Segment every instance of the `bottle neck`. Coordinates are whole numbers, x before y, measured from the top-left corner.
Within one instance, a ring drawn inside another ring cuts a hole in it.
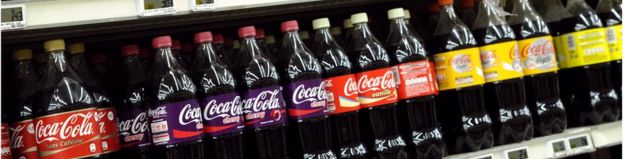
[[[173,54],[171,47],[161,47],[156,50],[156,56],[154,60],[155,65],[159,65],[159,64],[169,69],[180,69],[179,63],[178,63]],[[158,67],[153,67],[156,68]]]
[[[261,50],[260,49],[255,38],[256,37],[250,36],[243,38],[242,43],[243,43],[240,49],[241,50],[247,50],[247,53],[253,58],[258,56],[262,56]],[[235,47],[234,49],[236,49]]]
[[[289,53],[301,53],[305,51],[307,49],[297,30],[294,30],[286,32],[283,42],[283,47],[293,49],[288,52]]]
[[[133,85],[141,82],[145,79],[146,75],[146,73],[140,61],[139,55],[129,55],[131,56],[127,56],[124,58],[122,71],[126,73],[122,74],[125,76],[124,80],[127,85]]]
[[[367,23],[363,22],[364,23],[360,23],[354,24],[354,28],[352,37],[355,39],[363,39],[376,40],[371,31]],[[358,40],[354,40],[352,41],[356,41]]]
[[[331,32],[329,28],[319,28],[321,29],[317,29],[314,36],[315,41],[313,45],[316,55],[319,56],[323,55],[326,53],[324,49],[327,49],[323,47],[339,47],[337,43],[331,33]]]
[[[17,76],[18,80],[21,80],[25,78],[30,75],[34,75],[33,69],[33,65],[31,61],[28,59],[24,60],[17,61],[16,68]]]
[[[207,43],[202,43],[197,47],[198,51],[196,57],[197,58],[203,58],[199,60],[203,60],[205,62],[212,64],[216,64],[216,63],[220,64],[220,62],[218,57],[216,54],[213,46],[212,43],[206,42]]]
[[[390,30],[391,32],[396,31],[401,35],[405,35],[409,33],[408,25],[406,21],[406,19],[402,18],[393,18],[395,19],[391,19],[390,28]]]
[[[49,51],[48,62],[48,68],[49,70],[54,69],[55,71],[64,72],[68,71],[70,68],[66,60],[65,53],[64,55],[64,50],[58,50],[50,52]]]

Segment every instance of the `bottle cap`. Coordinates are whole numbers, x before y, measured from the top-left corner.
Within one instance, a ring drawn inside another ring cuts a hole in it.
[[[211,32],[209,31],[205,31],[207,32],[200,32],[195,34],[194,37],[194,41],[196,44],[208,42],[212,42],[213,40],[213,36]]]
[[[411,17],[410,11],[406,9],[404,9],[404,15],[405,19],[410,19]]]
[[[368,22],[368,17],[366,13],[362,12],[363,13],[359,13],[351,15],[351,18],[352,24],[364,23]]]
[[[261,39],[265,38],[265,33],[264,29],[256,29],[256,39]]]
[[[217,34],[215,35],[214,36],[214,42],[212,43],[219,44],[223,44],[224,42],[224,38],[222,34]]]
[[[310,39],[310,37],[309,32],[304,30],[304,31],[299,32],[299,33],[301,37],[301,39]]]
[[[298,23],[296,20],[289,20],[291,21],[286,21],[281,23],[281,31],[283,32],[294,31],[299,30]]]
[[[241,38],[250,36],[254,36],[256,35],[256,31],[254,26],[247,26],[239,28],[238,33],[239,38]]]
[[[329,28],[330,26],[330,22],[328,18],[324,17],[325,18],[319,18],[312,21],[313,25],[313,29],[315,30],[323,28]]]
[[[351,19],[345,19],[343,23],[343,27],[346,29],[349,28],[353,28],[352,22]]]
[[[47,52],[55,51],[60,50],[65,50],[65,43],[63,39],[57,39],[53,40],[49,40],[44,42],[44,50]]]
[[[406,17],[404,15],[404,9],[402,8],[395,8],[387,11],[388,17],[388,19],[402,18]]]
[[[180,41],[178,40],[172,40],[172,49],[177,49],[177,50],[181,49]]]
[[[473,8],[474,6],[474,0],[461,0],[460,6],[464,8]]]
[[[137,44],[128,44],[130,45],[125,45],[121,47],[121,50],[122,56],[126,56],[137,55],[139,54],[139,48]]]
[[[275,37],[272,35],[267,35],[265,39],[265,42],[268,44],[275,44]]]
[[[340,31],[342,31],[340,27],[331,27],[330,30],[331,34],[334,35],[341,35],[342,32]]]
[[[91,57],[91,61],[92,59],[93,64],[100,64],[107,63],[108,61],[108,59],[105,53],[101,53],[102,52],[98,53],[94,53]]]
[[[232,44],[234,49],[236,49],[240,48],[240,44],[239,40],[233,40]]]
[[[159,36],[161,37],[157,37],[153,38],[152,42],[153,48],[169,47],[172,46],[172,41],[170,36]]]
[[[13,58],[15,61],[26,60],[32,59],[33,54],[31,49],[22,49],[14,51],[13,56]]]
[[[438,0],[438,5],[441,6],[452,5],[453,4],[453,0]]]
[[[83,43],[76,43],[69,45],[69,53],[72,54],[80,54],[85,52],[85,47]]]

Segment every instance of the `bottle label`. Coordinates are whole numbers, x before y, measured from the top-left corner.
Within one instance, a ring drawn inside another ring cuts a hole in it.
[[[558,51],[560,59],[560,68],[571,68],[580,66],[584,66],[594,64],[610,61],[609,49],[607,43],[606,32],[604,28],[594,28],[596,29],[591,29],[580,31],[570,33],[559,36],[559,43],[563,46],[559,47]]]
[[[393,72],[392,67],[383,68],[374,70],[357,73],[356,76],[358,79],[358,85],[359,101],[362,108],[367,108],[389,104],[397,102],[398,98],[394,76]]]
[[[96,108],[87,108],[85,109],[75,110],[39,117],[34,120],[37,146],[40,158],[45,159],[83,158],[101,154],[101,146],[98,122],[96,120]]]
[[[520,59],[520,55],[518,49],[518,43],[515,41],[508,41],[494,44],[486,45],[479,48],[480,50],[481,61],[483,69],[486,82],[494,82],[509,79],[521,77],[523,76],[523,71]]]
[[[303,159],[337,159],[336,155],[330,150],[327,150],[327,151],[319,153],[304,153],[303,155]]]
[[[179,102],[164,104],[157,107],[153,107],[148,111],[148,115],[150,118],[150,124],[152,140],[155,145],[172,145],[180,143],[198,140],[202,139],[203,127],[201,116],[201,109],[196,99],[187,100]]]
[[[200,101],[203,111],[204,133],[208,135],[214,136],[236,132],[240,132],[244,128],[243,123],[244,121],[242,115],[242,100],[238,93],[228,93],[214,96],[209,96]]]
[[[399,99],[408,99],[421,96],[436,94],[438,93],[438,87],[436,82],[434,73],[433,64],[427,60],[422,60],[420,61],[403,63],[393,67],[394,72],[397,86],[398,95]]]
[[[621,24],[616,25],[610,26],[606,28],[607,32],[606,34],[610,55],[611,60],[621,60],[622,58],[622,49],[621,51],[622,43],[622,28]]]
[[[463,130],[467,132],[470,129],[481,124],[492,124],[492,121],[488,114],[482,114],[484,115],[472,116],[474,117],[466,116],[462,116]]]
[[[8,159],[12,158],[12,157],[9,138],[11,138],[10,137],[8,129],[8,124],[4,123],[2,123],[0,127],[0,142],[0,147],[1,149],[0,158],[5,159],[5,158]]]
[[[123,148],[140,147],[147,146],[151,143],[148,132],[148,117],[147,112],[142,111],[139,109],[133,109],[126,112],[121,112],[119,119],[119,128],[121,140],[121,144]]]
[[[258,128],[275,125],[284,124],[287,118],[286,114],[285,103],[283,100],[282,87],[278,86],[272,86],[270,87],[266,87],[250,90],[243,94],[243,110],[245,122],[245,126],[251,128]]]
[[[327,108],[332,114],[340,114],[348,112],[355,111],[360,109],[360,105],[358,97],[358,86],[354,74],[348,74],[346,75],[338,76],[325,79],[324,83],[326,92],[327,102]]]
[[[553,72],[558,70],[555,49],[553,42],[553,38],[550,36],[542,36],[538,37],[520,40],[518,43],[521,49],[520,56],[521,54],[521,60],[524,67],[524,75],[534,75],[549,72]]]
[[[412,134],[412,143],[416,146],[421,146],[421,144],[425,144],[423,142],[427,140],[437,140],[441,141],[442,140],[442,136],[440,131],[439,128],[436,128],[430,131],[413,131]]]
[[[35,131],[33,121],[32,119],[22,121],[11,124],[9,129],[12,155],[20,159],[38,159],[39,157],[37,151],[37,145],[35,137]]]
[[[396,137],[389,139],[375,139],[375,141],[374,150],[377,152],[381,152],[386,151],[389,149],[393,149],[399,147],[405,147],[406,145],[405,141],[403,140],[401,136],[396,136]]]
[[[437,80],[441,91],[472,86],[484,84],[485,80],[483,74],[480,57],[479,49],[475,47],[476,48],[470,48],[442,53],[436,54],[434,56],[435,65]]]
[[[345,147],[341,147],[339,150],[340,155],[339,153],[340,158],[349,158],[361,156],[365,156],[367,153],[367,151],[363,144],[359,144],[357,145],[349,146]]]
[[[100,134],[100,138],[102,146],[102,152],[105,153],[117,151],[121,149],[119,137],[119,129],[117,125],[117,120],[116,111],[114,107],[108,107],[104,108],[98,108],[96,115],[96,120],[99,124]]]
[[[328,114],[328,110],[326,107],[326,97],[324,85],[322,79],[314,79],[302,81],[293,82],[288,84],[287,91],[285,98],[288,104],[288,113],[289,117],[300,120],[313,117],[324,116]]]

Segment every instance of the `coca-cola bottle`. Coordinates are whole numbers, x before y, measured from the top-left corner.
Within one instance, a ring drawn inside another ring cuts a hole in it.
[[[494,143],[491,126],[492,122],[486,111],[485,106],[483,85],[485,81],[482,70],[479,50],[476,46],[476,41],[469,28],[460,21],[455,12],[452,5],[453,0],[438,0],[438,3],[442,8],[439,14],[439,20],[433,34],[432,40],[428,44],[429,50],[434,52],[433,58],[435,63],[436,74],[440,92],[436,100],[436,105],[448,107],[443,109],[438,109],[439,119],[442,125],[443,138],[447,145],[450,154],[475,151],[492,147]]]
[[[414,33],[415,36],[417,33],[415,29],[416,29],[416,28],[412,26],[411,19],[411,14],[409,10],[405,9],[404,10],[404,14],[403,12],[404,18],[402,19],[404,19],[406,27],[408,28],[410,32]]]
[[[344,45],[345,47],[349,47],[352,38],[353,32],[353,26],[352,22],[350,18],[343,20],[343,30],[344,34],[342,38],[344,41],[345,45]],[[349,48],[344,48],[348,50]]]
[[[35,97],[34,116],[35,131],[38,153],[41,158],[83,158],[92,159],[101,154],[102,150],[102,146],[100,138],[100,127],[96,117],[98,105],[87,86],[70,65],[65,57],[65,45],[64,40],[60,39],[44,41],[44,48],[48,56],[48,69],[41,78],[40,89]]]
[[[285,87],[285,98],[289,119],[289,139],[291,147],[289,152],[293,158],[337,158],[331,149],[331,132],[328,117],[329,113],[326,107],[326,102],[325,89],[323,83],[321,65],[306,46],[298,33],[299,26],[296,20],[281,22],[281,30],[284,34],[280,51],[280,59],[276,66],[280,76],[282,85]]]
[[[6,115],[5,117],[4,112],[2,112],[2,119],[4,119],[0,126],[0,158],[5,159],[10,159],[12,158],[11,147],[10,148],[11,143],[9,131],[9,124],[6,122],[3,121],[6,120]]]
[[[41,51],[40,52],[36,52],[34,53],[34,57],[35,65],[34,65],[36,73],[37,76],[40,77],[47,71],[47,58],[48,58],[44,51],[39,50]]]
[[[215,52],[212,45],[213,37],[211,32],[199,32],[194,35],[194,40],[197,47],[194,60],[190,71],[191,77],[198,87],[198,97],[203,111],[202,115],[204,126],[204,144],[205,152],[209,158],[218,159],[243,159],[243,122],[241,98],[236,91],[236,83],[233,75],[221,61]]]
[[[268,50],[270,50],[270,51],[273,55],[273,57],[275,57],[277,52],[279,52],[279,48],[280,49],[277,44],[277,42],[275,36],[271,35],[266,35],[265,40]]]
[[[76,43],[69,46],[69,54],[68,61],[70,65],[75,71],[75,73],[82,79],[87,90],[91,93],[96,106],[98,107],[95,115],[99,130],[102,149],[102,153],[101,158],[118,158],[118,152],[121,147],[119,141],[119,130],[117,126],[117,113],[110,99],[96,78],[94,72],[89,69],[85,57],[85,47],[83,43]]]
[[[32,111],[33,107],[35,94],[38,90],[38,76],[33,65],[32,60],[33,54],[31,49],[21,49],[13,52],[13,59],[16,63],[15,71],[16,75],[14,87],[17,92],[11,107],[3,109],[6,111],[10,111],[8,118],[9,119],[2,122],[9,123],[10,144],[12,155],[19,159],[38,159],[36,136],[35,135],[33,120],[34,116]],[[9,138],[3,138],[3,140],[7,140]]]
[[[265,34],[264,29],[257,29],[256,32],[256,36],[257,42],[259,46],[264,54],[265,58],[266,57],[273,62],[274,62],[276,58],[276,54],[269,48],[265,38]]]
[[[131,45],[126,45],[121,48],[121,56],[123,57],[121,71],[120,69],[121,81],[121,105],[117,107],[119,120],[118,124],[120,135],[122,148],[121,153],[124,158],[143,159],[148,159],[151,146],[151,137],[149,133],[149,127],[147,110],[148,110],[145,99],[145,90],[147,79],[147,73],[144,68],[139,56],[140,48],[135,44],[129,44]]]
[[[243,43],[241,46],[238,61],[238,67],[234,69],[235,74],[237,78],[237,86],[241,93],[243,105],[243,113],[245,121],[245,126],[244,137],[245,143],[244,148],[246,156],[252,156],[259,159],[283,159],[288,158],[287,154],[286,137],[286,124],[287,118],[285,102],[282,93],[282,88],[279,84],[279,76],[274,65],[264,55],[259,47],[255,38],[256,29],[252,26],[247,26],[239,29],[238,34]]]
[[[439,13],[441,9],[440,5],[438,5],[437,0],[428,0],[430,1],[427,5],[427,18],[425,18],[425,21],[424,28],[421,33],[424,37],[426,41],[432,40],[430,39],[433,38],[433,34],[432,30],[435,30],[437,24],[439,20]]]
[[[151,49],[143,47],[140,47],[139,50],[139,57],[141,64],[145,70],[146,71],[150,70],[152,65],[153,59],[154,54]]]
[[[312,47],[316,57],[320,60],[324,81],[327,100],[327,108],[330,112],[330,121],[332,136],[332,144],[334,152],[337,154],[337,158],[344,159],[362,159],[367,157],[367,150],[364,146],[360,134],[359,114],[360,104],[358,100],[357,83],[355,76],[352,72],[353,67],[348,57],[340,45],[339,46],[330,33],[330,25],[327,17],[313,20],[313,28],[316,30],[314,38],[315,41]]]
[[[182,49],[181,42],[178,40],[173,40],[171,49],[174,56],[182,68],[186,69],[188,70],[190,66],[190,63],[186,57],[185,56],[183,51],[182,53]]]
[[[429,61],[428,54],[425,50],[422,40],[417,37],[407,26],[404,13],[403,8],[396,8],[388,11],[388,18],[390,21],[388,37],[385,42],[386,50],[388,50],[391,65],[394,65],[394,71],[397,84],[397,88],[399,101],[398,106],[398,116],[401,134],[407,141],[407,151],[409,158],[441,158],[445,155],[446,151],[439,124],[436,115],[436,108],[434,95],[438,93],[436,79],[435,79],[433,62]]]
[[[596,10],[599,16],[605,25],[607,41],[608,44],[611,62],[611,68],[612,85],[616,92],[618,96],[619,101],[618,105],[622,105],[622,59],[622,30],[621,26],[622,22],[621,14],[622,15],[622,0],[600,0],[596,6]]]
[[[343,39],[341,38],[343,37],[342,33],[342,29],[340,27],[336,26],[334,27],[332,27],[329,29],[332,36],[332,37],[337,44],[341,46],[345,46],[346,45]],[[311,46],[316,45],[317,39],[316,34],[316,32]]]
[[[351,49],[348,54],[350,60],[354,65],[353,69],[358,83],[359,102],[361,107],[360,114],[361,131],[365,143],[369,149],[369,155],[373,158],[380,158],[384,159],[391,158],[396,159],[407,158],[407,154],[404,150],[406,143],[399,133],[398,128],[396,112],[396,108],[398,99],[395,79],[388,54],[380,43],[372,34],[367,24],[368,18],[366,13],[358,13],[351,16],[354,28],[350,46]]]
[[[146,88],[146,104],[149,108],[148,112],[152,142],[155,148],[150,152],[151,158],[182,159],[203,159],[204,157],[202,140],[203,136],[203,127],[201,115],[201,109],[195,97],[196,91],[196,86],[187,74],[186,70],[179,65],[171,49],[172,43],[170,36],[159,36],[152,40],[153,47],[156,51],[152,68],[148,76],[148,80],[149,84]]]
[[[474,7],[474,0],[461,0],[461,2],[459,6],[458,13],[457,13],[460,19],[470,28],[472,28],[472,26],[475,22],[475,21],[477,14]]]
[[[521,61],[523,68],[525,84],[527,104],[531,112],[533,119],[534,127],[538,136],[550,135],[550,134],[563,132],[567,126],[567,119],[564,107],[560,99],[558,70],[555,48],[550,30],[543,19],[535,12],[531,3],[527,0],[518,0],[513,2],[513,14],[517,15],[509,18],[509,22],[517,38],[519,46]]]
[[[224,38],[222,34],[215,34],[213,37],[213,43],[212,41],[213,46],[213,50],[214,50],[216,55],[222,63],[227,65],[229,59],[226,59],[225,53],[226,55],[226,50],[224,44]]]

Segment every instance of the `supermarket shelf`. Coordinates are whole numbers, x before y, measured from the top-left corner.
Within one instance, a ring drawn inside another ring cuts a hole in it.
[[[599,125],[568,129],[562,133],[543,137],[535,138],[531,140],[514,144],[500,146],[480,151],[453,155],[445,157],[444,159],[500,159],[523,158],[515,155],[522,154],[527,158],[536,159],[562,158],[563,157],[592,152],[598,148],[602,148],[620,144],[622,143],[622,122],[619,121]],[[583,140],[587,142],[586,144],[582,144]]]

